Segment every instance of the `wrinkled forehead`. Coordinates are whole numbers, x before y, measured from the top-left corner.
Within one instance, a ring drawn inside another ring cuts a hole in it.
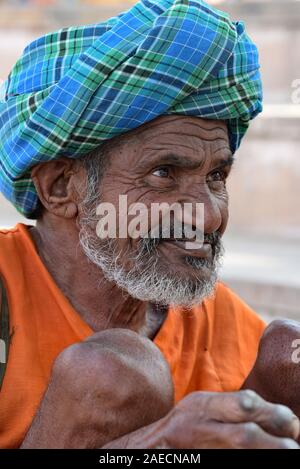
[[[207,141],[214,141],[219,139],[223,140],[229,145],[229,140],[228,127],[226,122],[221,120],[212,120],[195,117],[185,116],[173,116],[162,116],[141,126],[133,131],[132,134],[143,142],[146,140],[170,135],[177,138],[194,137]]]
[[[226,122],[219,120],[211,120],[187,116],[162,116],[130,132],[129,137],[127,141],[136,153],[143,152],[147,149],[155,150],[172,149],[177,148],[181,152],[187,149],[197,153],[202,150],[205,154],[207,149],[210,153],[222,149],[228,154],[232,154],[230,147],[228,128]]]
[[[201,168],[205,169],[219,162],[223,163],[232,161],[232,153],[230,146],[227,126],[225,122],[220,120],[212,120],[183,116],[162,116],[126,134],[126,138],[117,138],[117,146],[112,145],[110,164],[119,171],[134,171],[139,172],[148,171],[153,165],[172,165],[192,169]]]

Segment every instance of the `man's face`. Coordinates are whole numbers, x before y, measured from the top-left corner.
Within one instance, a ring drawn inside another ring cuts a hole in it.
[[[152,204],[169,204],[200,203],[204,204],[204,225],[205,241],[202,248],[186,249],[186,244],[171,236],[167,238],[151,239],[131,239],[133,238],[100,240],[95,233],[95,225],[81,228],[81,244],[89,258],[99,266],[106,276],[134,297],[156,303],[190,305],[200,302],[213,291],[217,277],[216,272],[221,253],[221,237],[225,230],[228,218],[228,197],[226,187],[226,181],[233,161],[230,149],[227,128],[224,122],[179,116],[163,116],[131,132],[125,143],[112,150],[109,165],[101,181],[98,203],[110,202],[119,210],[119,194],[127,195],[128,205],[139,203],[145,204],[150,214]],[[83,216],[94,218],[95,212]]]

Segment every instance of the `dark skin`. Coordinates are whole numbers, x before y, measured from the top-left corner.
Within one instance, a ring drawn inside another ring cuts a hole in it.
[[[106,171],[101,184],[101,201],[113,203],[117,208],[119,194],[128,195],[128,205],[137,202],[141,202],[150,207],[150,203],[199,202],[205,203],[205,232],[209,235],[217,230],[222,234],[226,229],[228,218],[228,198],[225,181],[229,174],[232,163],[232,156],[230,151],[226,125],[219,122],[201,120],[202,125],[198,125],[198,119],[171,116],[158,119],[132,133],[132,138],[124,145],[111,152],[110,164]],[[40,199],[46,210],[32,233],[40,255],[56,282],[88,324],[96,331],[111,327],[125,327],[138,331],[145,319],[145,304],[130,297],[124,298],[124,293],[115,285],[106,281],[98,268],[91,266],[83,252],[78,252],[78,226],[76,220],[80,210],[78,206],[83,196],[78,190],[84,183],[85,173],[80,162],[68,159],[61,160],[37,166],[32,173]],[[182,262],[182,253],[176,246],[169,243],[161,243],[162,262],[179,275],[193,275],[193,270]],[[118,245],[128,256],[121,261],[130,269],[128,247],[135,245],[137,241],[129,239],[118,239]],[[165,172],[168,164],[170,174],[167,178]],[[101,281],[101,291],[96,287]],[[204,269],[203,275],[208,275]],[[106,318],[110,318],[109,325]]]
[[[298,322],[289,320],[276,320],[271,323],[265,331],[260,343],[257,359],[250,374],[243,385],[242,389],[253,389],[265,399],[271,402],[284,404],[293,410],[296,415],[300,417],[299,385],[300,379],[300,325]]]
[[[252,392],[221,393],[192,393],[174,407],[172,378],[166,362],[151,340],[159,330],[164,319],[162,312],[141,301],[127,295],[114,284],[106,280],[99,268],[91,264],[78,247],[80,204],[83,197],[86,174],[80,162],[64,158],[53,162],[37,165],[31,173],[40,199],[44,207],[43,215],[31,232],[40,256],[59,287],[69,299],[82,318],[93,328],[95,334],[86,341],[64,350],[55,362],[47,391],[31,427],[23,443],[23,448],[79,448],[113,447],[174,448],[297,448],[294,440],[299,434],[299,421],[288,408],[268,403]],[[101,183],[101,201],[117,204],[119,194],[128,194],[128,203],[142,202],[148,206],[154,202],[203,202],[205,209],[205,234],[224,233],[228,219],[228,199],[226,183],[232,164],[227,128],[224,123],[183,116],[164,116],[137,129],[121,144],[112,149],[109,164]],[[183,248],[169,242],[162,242],[158,248],[160,266],[180,276],[194,276],[194,268],[183,263]],[[130,269],[130,253],[137,241],[128,239],[118,239],[123,265]],[[211,245],[207,245],[201,252],[194,251],[193,255],[203,257],[212,255]],[[146,320],[151,315],[153,328],[147,331],[147,337],[142,336]],[[204,268],[201,275],[208,276],[209,272]]]

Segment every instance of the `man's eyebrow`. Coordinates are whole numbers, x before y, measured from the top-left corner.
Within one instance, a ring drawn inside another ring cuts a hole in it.
[[[168,164],[186,168],[191,169],[195,169],[199,167],[203,162],[204,161],[200,161],[197,159],[192,159],[182,155],[178,155],[173,153],[168,153],[170,154],[163,155],[161,158],[161,162],[163,162],[163,164]]]
[[[203,161],[196,161],[186,157],[174,154],[175,153],[171,153],[165,155],[160,158],[159,164],[173,165],[190,169],[196,169],[203,164]],[[232,166],[235,160],[235,159],[231,152],[227,155],[213,161],[213,165],[217,167]]]
[[[161,166],[166,165],[172,165],[189,169],[195,169],[202,165],[204,161],[200,161],[195,159],[191,160],[191,159],[185,156],[180,155],[173,153],[169,153],[167,154],[157,156],[157,158],[153,158],[152,162],[150,163],[149,160],[145,161],[141,161],[140,167],[144,167],[149,166],[149,163],[153,166],[157,165]]]
[[[158,157],[153,159],[150,164],[149,160],[141,161],[138,165],[139,169],[147,168],[151,163],[151,166],[160,165],[158,166],[168,165],[172,165],[188,169],[196,169],[200,167],[204,163],[204,159],[200,161],[197,159],[192,159],[185,156],[180,155],[173,153],[168,153],[163,155],[159,155]],[[234,156],[230,153],[229,155],[218,158],[213,162],[214,167],[232,166],[234,160]]]
[[[225,157],[223,157],[214,161],[214,168],[221,168],[227,166],[232,166],[235,161],[235,159],[234,155],[231,154],[224,158]]]

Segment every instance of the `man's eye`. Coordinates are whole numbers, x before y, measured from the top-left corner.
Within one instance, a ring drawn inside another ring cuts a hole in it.
[[[227,175],[224,171],[218,170],[209,175],[208,180],[209,182],[213,182],[224,181],[226,180]]]
[[[170,173],[170,171],[168,167],[160,167],[156,169],[152,174],[158,177],[165,178],[169,177]]]

